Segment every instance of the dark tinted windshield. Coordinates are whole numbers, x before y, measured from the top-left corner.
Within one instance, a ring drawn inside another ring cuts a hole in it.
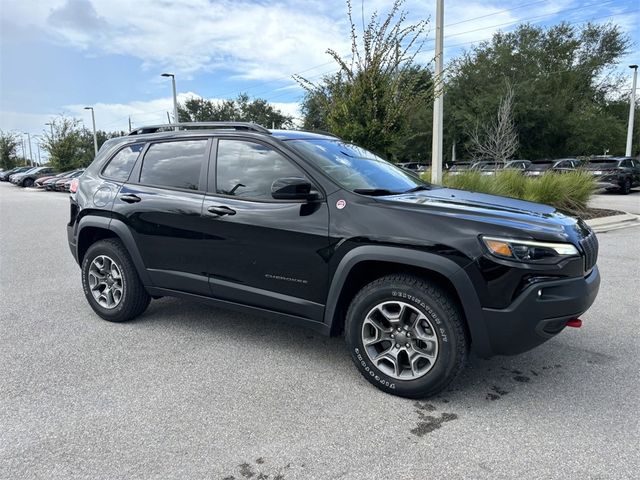
[[[545,170],[549,169],[553,166],[553,162],[537,162],[539,163],[534,163],[527,167],[531,170]]]
[[[586,166],[588,169],[614,168],[618,166],[618,160],[600,160],[596,161],[588,162]]]
[[[358,190],[383,190],[395,193],[405,192],[427,184],[409,173],[364,149],[337,139],[306,139],[304,140],[289,140],[287,144],[304,157],[310,159],[330,177],[345,188],[353,191]]]

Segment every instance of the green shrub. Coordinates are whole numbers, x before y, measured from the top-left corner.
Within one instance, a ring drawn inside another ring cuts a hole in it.
[[[531,179],[527,184],[523,199],[551,205],[559,209],[568,211],[575,214],[579,214],[585,211],[589,200],[595,189],[595,182],[592,176],[588,172],[580,171],[565,173],[557,173],[549,172],[536,179]]]
[[[575,215],[579,215],[585,211],[589,200],[595,189],[595,181],[589,173],[581,171],[565,173],[548,172],[539,177],[527,177],[514,170],[503,170],[494,175],[483,175],[478,171],[465,171],[456,175],[444,174],[443,183],[446,187],[498,195],[551,205],[560,210],[566,211]],[[431,179],[427,175],[422,175],[427,182]]]

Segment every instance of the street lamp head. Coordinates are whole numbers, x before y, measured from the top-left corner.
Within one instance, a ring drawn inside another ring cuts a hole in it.
[[[93,107],[87,106],[85,107],[84,108],[84,109],[89,110],[93,110]]]
[[[629,65],[629,68],[633,69],[637,69],[638,67],[638,65],[634,64],[633,65]]]
[[[174,77],[174,74],[170,73],[162,73],[161,76],[164,77]]]

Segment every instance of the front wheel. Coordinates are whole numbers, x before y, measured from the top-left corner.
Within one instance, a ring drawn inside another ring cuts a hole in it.
[[[120,322],[132,319],[144,312],[149,304],[150,298],[139,278],[136,270],[126,250],[120,241],[115,239],[106,239],[94,243],[88,250],[83,259],[82,266],[82,282],[85,296],[93,310],[103,319],[114,322]]]
[[[30,178],[28,178],[23,181],[22,186],[28,188],[32,187],[34,183],[34,180]]]
[[[352,301],[347,313],[345,335],[352,357],[361,374],[370,382],[383,391],[408,398],[423,398],[435,395],[447,387],[462,369],[468,355],[468,341],[462,317],[457,304],[449,294],[430,281],[412,275],[396,274],[380,278],[365,286]]]

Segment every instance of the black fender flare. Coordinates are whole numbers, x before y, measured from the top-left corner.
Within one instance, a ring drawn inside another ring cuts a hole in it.
[[[153,286],[153,282],[152,282],[136,243],[130,230],[124,222],[116,218],[112,218],[109,225],[109,229],[115,233],[120,238],[132,259],[143,285],[148,286]]]
[[[87,215],[79,220],[78,225],[76,238],[80,238],[81,231],[85,228],[90,227],[94,227],[112,231],[123,243],[131,258],[135,266],[143,285],[148,286],[154,286],[146,269],[141,255],[133,237],[128,227],[120,220],[109,217]],[[77,251],[80,245],[76,245],[76,258],[79,260]]]
[[[481,357],[491,356],[491,348],[480,301],[472,282],[462,267],[453,261],[437,254],[416,250],[390,246],[374,245],[367,245],[354,248],[343,257],[337,267],[332,279],[327,298],[324,318],[324,322],[330,329],[333,325],[336,307],[345,282],[351,270],[359,263],[363,261],[375,261],[388,262],[408,265],[433,271],[447,278],[455,289],[463,309],[471,337],[473,349]]]

